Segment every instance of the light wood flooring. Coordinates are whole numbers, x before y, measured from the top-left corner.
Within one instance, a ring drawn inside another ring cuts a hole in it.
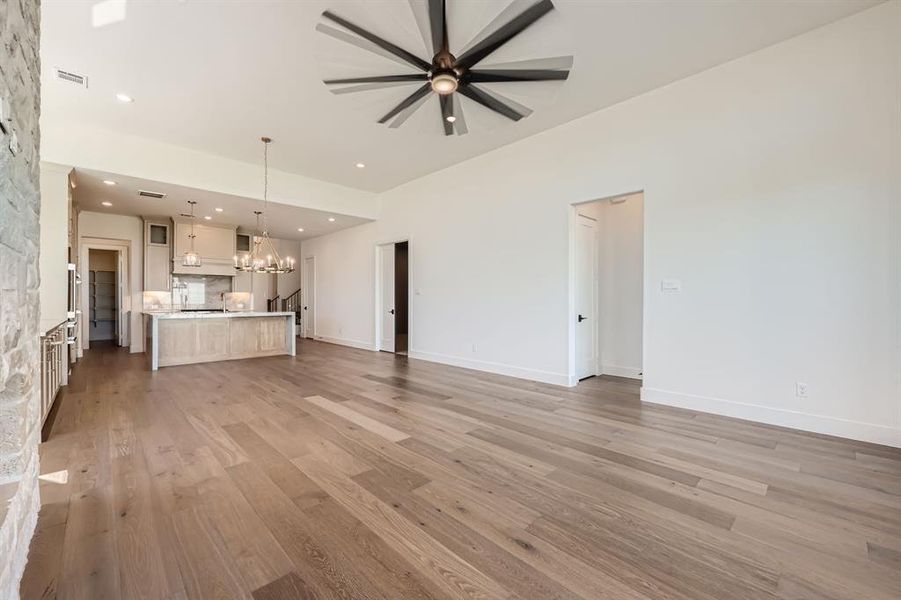
[[[51,437],[42,447],[42,509],[21,591],[24,599],[250,598],[254,599],[549,598],[707,600],[800,599],[897,600],[901,597],[901,451],[665,407],[640,404],[636,382],[598,377],[567,389],[305,340],[298,345],[298,355],[148,370],[144,357],[113,348],[88,352],[61,398]]]

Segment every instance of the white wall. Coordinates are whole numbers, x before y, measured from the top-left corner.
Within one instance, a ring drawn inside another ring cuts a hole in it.
[[[79,240],[79,255],[84,238],[102,238],[112,240],[126,240],[130,242],[129,270],[130,286],[130,297],[127,304],[130,326],[130,352],[143,352],[144,340],[142,319],[143,263],[143,222],[140,217],[81,211],[78,218]],[[87,283],[88,279],[82,272],[82,281]],[[85,307],[81,309],[86,313]]]
[[[302,245],[303,257],[315,257],[316,265],[315,301],[316,329],[317,338],[362,348],[374,348],[374,283],[375,279],[374,266],[375,257],[374,246],[378,230],[376,222],[341,231],[331,235],[306,241]],[[301,261],[302,268],[306,268],[305,262]]]
[[[570,204],[642,189],[645,193],[645,274],[644,399],[901,446],[901,320],[901,234],[901,68],[901,3],[894,1],[392,190],[383,195],[380,221],[304,243],[303,255],[317,255],[319,334],[359,345],[372,345],[374,243],[409,235],[411,290],[411,341],[412,355],[557,383],[570,383],[573,334],[570,322]],[[661,279],[680,279],[682,294],[660,294]],[[809,384],[809,397],[795,397],[796,381]]]
[[[68,300],[68,238],[70,191],[68,180],[69,167],[42,162],[40,176],[41,200],[40,229],[40,274],[41,278],[39,291],[40,299],[40,328],[43,333],[67,320]]]

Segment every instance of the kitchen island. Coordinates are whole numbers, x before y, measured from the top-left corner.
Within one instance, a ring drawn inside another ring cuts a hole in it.
[[[295,356],[294,312],[171,312],[144,312],[145,328],[148,338],[146,347],[150,353],[151,371],[167,366],[280,355],[284,354]]]

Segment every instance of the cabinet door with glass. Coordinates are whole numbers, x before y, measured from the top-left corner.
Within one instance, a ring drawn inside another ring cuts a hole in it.
[[[169,223],[161,222],[145,221],[144,276],[143,290],[148,291],[169,291],[171,286],[170,274],[171,270],[171,254],[170,250],[171,234],[171,228]]]

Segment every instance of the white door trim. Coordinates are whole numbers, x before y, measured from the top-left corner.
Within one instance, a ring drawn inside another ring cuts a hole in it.
[[[575,267],[574,312],[575,316],[574,321],[576,340],[576,353],[575,374],[577,379],[585,378],[598,375],[600,361],[598,291],[599,280],[598,257],[598,239],[599,233],[596,219],[590,216],[582,214],[577,208],[575,219],[576,230],[575,235],[577,239],[581,228],[589,228],[593,231],[594,239],[593,245],[590,249],[590,260],[591,266],[589,281],[580,283],[578,268],[580,258],[579,253],[579,248],[575,248]],[[579,338],[580,326],[584,329],[585,325],[578,322],[580,317],[586,318],[588,327],[587,332],[591,340],[590,347],[592,354],[591,366],[583,372],[579,370],[582,358],[579,353]],[[591,299],[588,307],[581,306],[578,299],[580,285],[587,285]]]
[[[398,243],[408,242],[408,308],[407,313],[408,324],[407,347],[408,355],[412,355],[413,339],[412,317],[413,313],[413,288],[412,283],[413,277],[412,256],[409,252],[410,237],[400,237],[378,241],[374,245],[374,305],[373,351],[381,351],[381,280],[382,282],[380,248],[386,246],[393,246]]]

